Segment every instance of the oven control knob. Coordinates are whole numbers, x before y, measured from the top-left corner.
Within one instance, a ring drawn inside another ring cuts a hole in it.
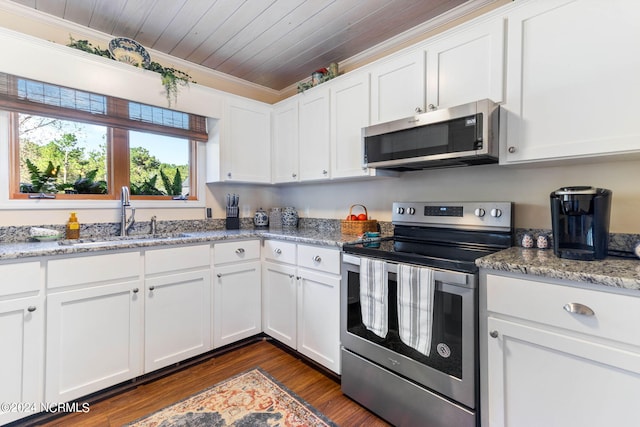
[[[404,214],[405,210],[403,207],[398,207],[397,209],[397,213],[400,214]]]
[[[411,215],[415,215],[416,210],[414,209],[416,208],[411,207],[409,208],[408,209],[408,214]]]
[[[497,218],[502,216],[502,212],[501,209],[499,209],[493,208],[490,213],[492,217],[496,217]]]
[[[477,208],[476,210],[475,208],[474,214],[478,217],[484,217],[485,215],[485,210],[482,208]]]

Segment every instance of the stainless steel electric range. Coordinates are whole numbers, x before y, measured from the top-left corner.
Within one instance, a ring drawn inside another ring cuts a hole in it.
[[[397,202],[393,204],[392,222],[394,226],[394,236],[379,241],[347,245],[343,246],[341,300],[342,392],[396,426],[428,425],[434,427],[462,427],[479,425],[478,320],[478,269],[475,264],[476,259],[511,246],[513,233],[512,220],[512,204],[508,202]]]

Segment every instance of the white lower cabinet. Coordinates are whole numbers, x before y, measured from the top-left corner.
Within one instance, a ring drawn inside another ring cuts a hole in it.
[[[136,252],[55,259],[48,262],[48,285],[46,325],[47,329],[46,347],[45,402],[65,402],[100,390],[135,377],[142,373],[143,324],[142,320],[144,295],[140,264],[140,254]]]
[[[638,426],[638,418],[634,410],[640,388],[640,335],[636,326],[640,323],[640,297],[636,297],[542,282],[516,277],[508,277],[489,274],[486,280],[487,292],[486,296],[488,316],[484,338],[487,344],[486,380],[484,425],[525,427],[530,426]]]
[[[214,306],[213,339],[214,347],[220,347],[257,334],[262,333],[261,312],[261,281],[260,240],[249,240],[220,243],[214,244]]]
[[[296,350],[313,360],[337,373],[340,373],[339,308],[340,268],[340,252],[336,249],[317,246],[297,244],[275,240],[266,240],[263,255],[263,324],[265,333]]]
[[[211,335],[212,313],[211,295],[210,244],[178,248],[160,249],[148,251],[145,255],[145,344],[145,373],[164,367],[208,351],[212,348]]]
[[[16,406],[0,407],[0,426],[31,414],[30,410],[40,411],[38,407],[17,408],[20,403],[36,404],[43,401],[44,329],[44,303],[43,284],[40,262],[23,262],[0,265],[0,276],[4,278],[0,286],[0,328],[2,340],[2,349],[0,353],[0,402]]]

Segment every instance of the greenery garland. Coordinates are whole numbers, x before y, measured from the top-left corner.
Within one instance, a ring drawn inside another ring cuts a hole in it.
[[[164,88],[169,107],[171,107],[172,101],[177,104],[177,97],[180,86],[188,86],[189,82],[196,83],[192,79],[190,75],[174,68],[169,67],[165,67],[156,62],[150,62],[148,66],[141,65],[142,68],[161,74],[161,81]],[[70,41],[67,46],[110,59],[114,59],[108,50],[95,47],[86,40],[75,40],[70,35]]]

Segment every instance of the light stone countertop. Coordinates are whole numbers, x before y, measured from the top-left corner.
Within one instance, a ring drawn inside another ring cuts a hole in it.
[[[0,243],[0,260],[20,259],[29,257],[63,255],[93,252],[120,250],[133,248],[154,247],[221,241],[236,239],[270,238],[302,243],[341,248],[343,244],[351,242],[362,241],[356,236],[343,234],[338,231],[320,231],[312,229],[285,229],[279,230],[263,229],[242,229],[238,230],[221,230],[167,233],[155,235],[137,235],[125,237],[85,238],[74,241],[65,240],[41,242],[26,242]]]
[[[630,258],[608,257],[603,260],[589,261],[583,261],[571,260],[557,257],[551,249],[528,249],[520,247],[513,247],[476,260],[476,265],[481,268],[523,274],[545,278],[559,279],[596,284],[631,290],[640,290],[640,258]]]

